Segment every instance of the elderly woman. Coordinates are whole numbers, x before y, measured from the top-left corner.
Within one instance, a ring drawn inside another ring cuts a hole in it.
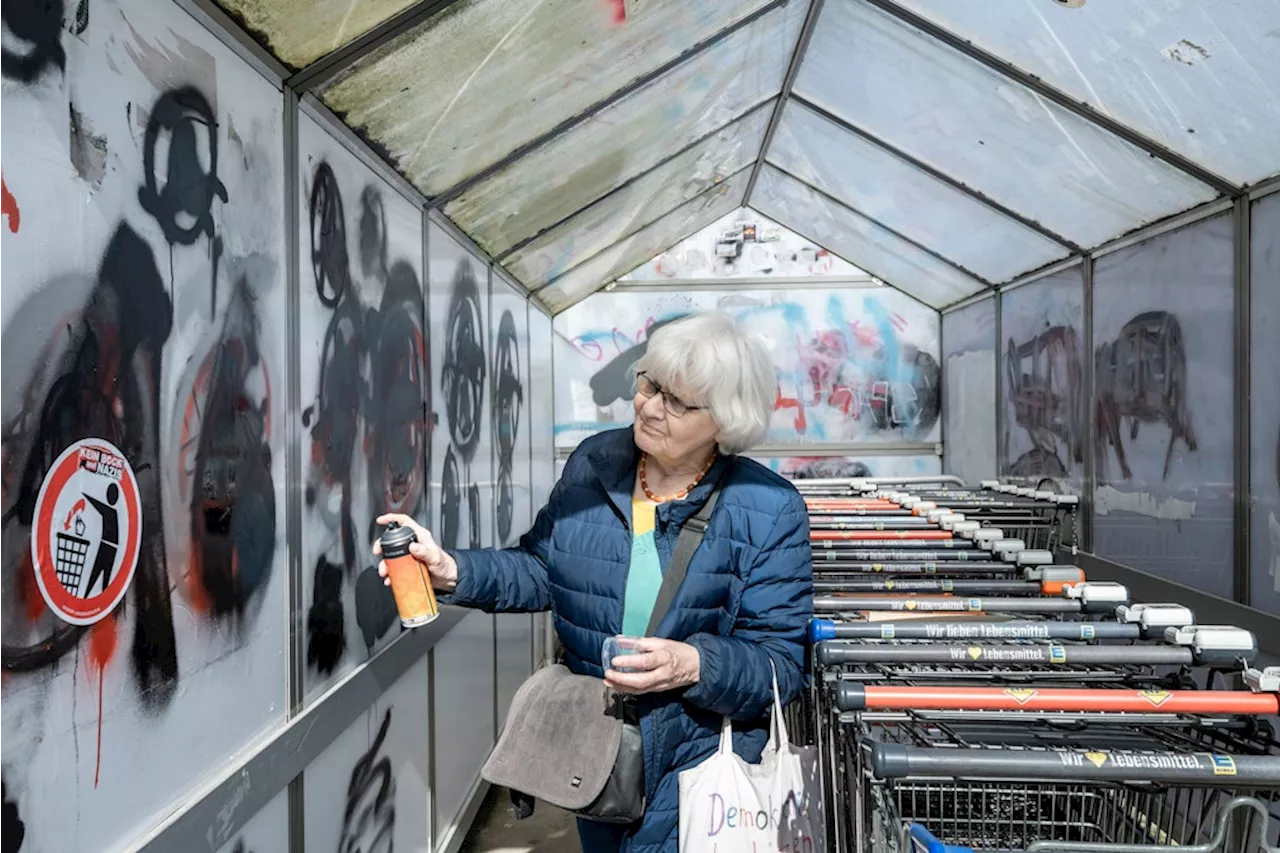
[[[420,543],[411,549],[452,603],[499,612],[552,611],[569,670],[601,678],[616,691],[639,695],[648,805],[642,822],[627,826],[578,821],[584,853],[676,853],[679,772],[703,762],[716,748],[723,714],[735,720],[734,751],[750,762],[758,761],[766,739],[774,668],[784,704],[800,693],[805,669],[805,630],[812,604],[812,567],[806,504],[786,480],[751,460],[735,456],[763,439],[773,408],[777,380],[763,343],[741,331],[727,314],[701,312],[656,330],[635,367],[635,426],[596,435],[580,443],[531,529],[513,549],[443,551],[423,528],[414,525]],[[717,483],[721,490],[702,543],[656,637],[638,641],[639,653],[627,658],[627,672],[601,669],[601,648],[606,637],[644,634],[679,530],[707,500]],[[407,517],[387,515],[377,521],[413,524]]]

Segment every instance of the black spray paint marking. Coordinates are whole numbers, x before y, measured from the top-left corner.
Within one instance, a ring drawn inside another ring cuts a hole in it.
[[[88,121],[74,106],[69,105],[69,153],[71,162],[78,175],[95,189],[99,189],[106,171],[106,162],[108,150],[105,137],[93,134],[93,127]]]
[[[482,404],[486,371],[479,289],[470,259],[463,259],[459,264],[453,279],[453,288],[447,322],[445,352],[442,368],[442,388],[450,435],[464,461],[470,463],[474,457],[480,436]]]
[[[461,516],[462,483],[454,449],[451,444],[446,450],[441,479],[441,515],[439,528],[440,544],[445,550],[458,548]]]
[[[347,795],[342,832],[338,847],[339,853],[391,853],[395,821],[395,781],[389,757],[379,754],[387,734],[391,718],[391,709],[387,708],[375,739],[369,749],[356,763],[352,770]]]
[[[308,635],[308,665],[327,675],[333,672],[345,651],[345,620],[342,601],[343,567],[329,562],[322,556],[316,564],[313,586],[313,601],[308,611],[307,625]]]
[[[0,782],[0,789],[2,789],[2,825],[0,825],[0,835],[3,841],[3,853],[18,853],[21,849],[26,836],[25,824],[21,819],[17,802],[8,798],[7,783]]]
[[[374,567],[369,565],[358,576],[355,590],[357,623],[361,631],[367,652],[371,652],[377,640],[384,636],[397,619],[398,613],[394,597]]]
[[[598,407],[607,407],[617,400],[630,400],[635,392],[632,368],[647,350],[648,338],[657,330],[688,315],[680,314],[652,323],[647,329],[645,339],[616,357],[594,374],[590,380],[589,384],[593,392],[593,400]]]
[[[512,532],[514,508],[514,492],[513,473],[515,446],[519,428],[523,396],[519,342],[517,338],[514,315],[510,310],[504,310],[500,320],[494,356],[493,381],[492,419],[498,466],[496,504],[496,524],[498,545],[505,545]]]
[[[276,539],[276,504],[267,431],[270,400],[253,401],[247,382],[263,366],[258,344],[259,322],[247,281],[243,277],[237,282],[218,342],[208,361],[208,393],[197,406],[199,426],[190,500],[192,567],[215,616],[242,615],[251,596],[264,587],[271,571]]]
[[[1083,359],[1077,331],[1072,326],[1050,326],[1020,345],[1008,338],[1005,358],[1006,404],[1014,410],[1013,422],[1024,430],[1032,448],[1011,463],[1008,459],[1008,429],[1001,438],[1002,465],[1009,476],[1060,480],[1068,475],[1068,464],[1059,450],[1059,442],[1065,445],[1065,459],[1078,464],[1083,462],[1084,414],[1083,378]]]
[[[35,81],[53,67],[65,73],[66,57],[61,41],[65,9],[63,0],[28,0],[28,2],[6,2],[0,6],[4,28],[11,37],[0,51],[0,70],[5,78],[29,84]],[[87,24],[87,5],[85,15]]]
[[[204,95],[194,87],[184,87],[165,94],[152,108],[144,141],[144,173],[146,184],[139,191],[139,203],[157,220],[169,244],[192,245],[200,235],[215,236],[212,211],[215,198],[227,203],[227,191],[217,175],[217,128],[212,109]],[[164,175],[158,174],[155,159],[157,144],[163,140],[168,146],[168,157]]]

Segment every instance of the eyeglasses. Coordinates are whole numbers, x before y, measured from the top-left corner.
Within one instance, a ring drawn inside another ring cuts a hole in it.
[[[656,394],[662,394],[666,412],[675,417],[681,417],[688,412],[701,410],[705,407],[688,405],[670,392],[665,390],[645,374],[642,372],[637,374],[637,390],[643,397],[648,398],[652,397]]]

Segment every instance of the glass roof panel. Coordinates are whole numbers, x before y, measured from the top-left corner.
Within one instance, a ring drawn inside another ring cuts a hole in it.
[[[1280,171],[1280,68],[1280,3],[1254,0],[1214,0],[1210,3],[1179,0],[1103,0],[1073,7],[1060,3],[993,0],[966,3],[953,0],[898,0],[915,11],[1226,178],[1239,183],[1252,182]]]
[[[992,282],[1004,282],[1070,254],[1068,249],[889,153],[798,102],[788,102],[767,156],[769,161],[803,181],[834,196],[857,211],[935,251]]]
[[[503,266],[531,289],[546,283],[586,259],[607,248],[624,236],[661,217],[682,203],[735,173],[756,159],[773,106],[770,102],[623,188],[600,200],[503,260]]]
[[[751,207],[816,242],[888,284],[935,308],[942,308],[984,289],[983,283],[828,198],[773,166],[764,165],[749,203]]]
[[[764,0],[728,4],[711,0],[601,0],[585,4],[578,0],[544,0],[535,4],[503,0],[461,0],[367,56],[323,91],[320,97],[352,127],[362,130],[427,196],[437,195],[582,111],[766,5]]]
[[[844,0],[825,4],[794,88],[799,94],[846,121],[1081,245],[1093,246],[1145,224],[1212,199],[1215,191],[1133,146],[859,0]]]
[[[412,5],[414,0],[259,0],[217,0],[215,1],[270,50],[280,60],[296,70],[347,44]]]
[[[533,297],[555,314],[569,307],[597,290],[604,285],[615,280],[686,237],[741,206],[751,172],[750,168],[742,170],[717,186],[686,202],[661,219],[645,227],[574,268]]]
[[[795,46],[808,2],[792,2],[763,16],[561,136],[536,149],[476,185],[446,206],[446,213],[494,256],[579,210],[620,185],[779,93],[789,59]]]

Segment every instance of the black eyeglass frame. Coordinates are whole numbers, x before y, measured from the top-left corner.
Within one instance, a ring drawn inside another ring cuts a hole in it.
[[[704,410],[704,406],[695,406],[686,403],[666,390],[643,371],[636,372],[636,389],[643,397],[650,398],[657,394],[661,394],[666,412],[676,418],[683,417],[686,413]],[[651,385],[652,391],[648,392],[644,390],[643,384]]]

